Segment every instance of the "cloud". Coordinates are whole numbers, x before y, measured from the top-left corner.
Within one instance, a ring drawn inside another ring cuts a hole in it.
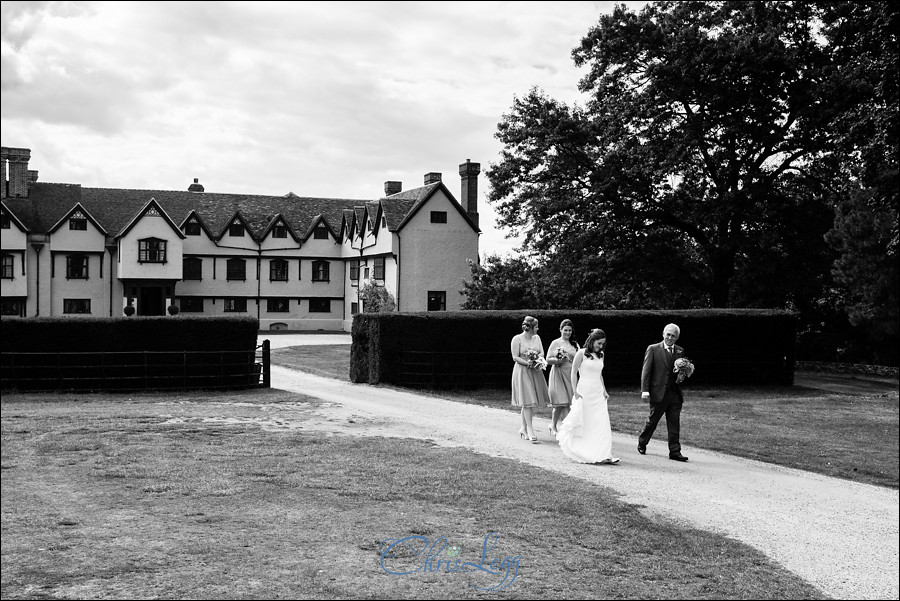
[[[402,180],[406,189],[421,185],[425,172],[438,171],[453,194],[459,193],[458,165],[468,158],[485,168],[500,155],[495,128],[516,97],[536,85],[563,102],[576,102],[578,74],[569,54],[610,3],[544,2],[7,2],[2,2],[2,116],[3,145],[32,148],[32,168],[41,170],[41,179],[102,187],[184,189],[198,176],[208,191],[363,198],[379,198],[386,180]],[[487,181],[481,177],[483,247],[511,247],[494,228],[494,214],[486,202]]]

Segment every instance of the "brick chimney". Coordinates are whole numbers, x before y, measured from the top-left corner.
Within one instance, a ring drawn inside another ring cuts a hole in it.
[[[9,174],[8,197],[13,198],[19,197],[24,198],[28,197],[28,162],[30,158],[30,149],[18,148],[6,148],[4,159],[8,160],[9,164]]]
[[[38,171],[36,170],[28,170],[27,173],[27,180],[29,184],[34,183],[38,181]]]
[[[477,179],[480,172],[480,164],[471,162],[467,158],[466,163],[459,165],[459,171],[461,178],[461,195],[460,202],[476,226],[479,227],[478,201],[477,199],[478,187]]]
[[[199,193],[204,192],[204,187],[198,183],[198,178],[194,178],[193,183],[189,186],[188,191]]]
[[[396,181],[386,181],[384,185],[384,191],[386,196],[390,196],[394,194],[400,193],[402,190],[402,182]]]
[[[442,174],[437,172],[430,172],[425,174],[424,179],[424,185],[427,185],[435,183],[440,183],[442,180]]]

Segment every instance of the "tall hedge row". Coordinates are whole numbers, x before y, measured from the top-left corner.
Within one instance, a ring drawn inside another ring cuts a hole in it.
[[[79,318],[54,317],[20,318],[4,318],[1,325],[0,349],[3,353],[14,352],[165,351],[177,350],[182,351],[245,350],[255,348],[259,325],[256,318],[244,316],[197,317],[179,316],[105,318],[101,317]]]
[[[0,341],[0,365],[3,390],[112,390],[240,388],[256,385],[260,379],[255,354],[259,320],[247,317],[131,317],[127,318],[53,318],[3,319]]]
[[[357,314],[353,321],[350,377],[353,382],[386,383],[425,388],[480,388],[509,386],[513,364],[510,353],[511,338],[521,332],[522,317],[529,314],[540,320],[539,333],[546,352],[551,341],[559,336],[559,323],[567,318],[574,322],[576,339],[581,346],[592,328],[603,328],[608,338],[605,372],[607,385],[638,387],[643,358],[648,345],[660,341],[665,324],[676,322],[681,328],[680,344],[697,368],[691,382],[711,384],[793,384],[796,315],[785,311],[737,309],[705,309],[677,311],[484,311]]]

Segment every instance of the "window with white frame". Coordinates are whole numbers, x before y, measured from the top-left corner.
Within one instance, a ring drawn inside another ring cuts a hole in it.
[[[200,313],[204,312],[204,302],[202,297],[180,297],[179,302],[181,312],[189,312]]]
[[[312,281],[317,282],[326,282],[330,280],[330,265],[329,261],[319,260],[312,262]]]
[[[195,257],[185,257],[183,260],[183,280],[202,280],[202,259]]]
[[[246,312],[247,308],[247,302],[246,298],[225,298],[224,301],[224,312]]]
[[[88,279],[88,268],[89,264],[87,255],[79,254],[75,254],[66,256],[66,275],[67,279]]]
[[[446,291],[428,291],[427,295],[427,311],[446,311]]]
[[[79,231],[86,231],[87,227],[87,220],[85,216],[81,211],[77,211],[70,216],[69,221],[69,229]]]
[[[267,298],[267,312],[272,313],[289,312],[289,299],[281,298]]]
[[[13,279],[14,269],[14,256],[10,254],[3,254],[0,260],[0,265],[2,265],[2,274],[0,274],[0,278],[5,279]]]
[[[63,299],[63,314],[91,314],[91,299]]]
[[[270,261],[270,281],[288,281],[288,274],[289,264],[287,260],[283,259],[275,259]]]
[[[241,281],[246,280],[246,263],[245,259],[233,258],[226,261],[226,277],[228,281],[239,280]]]
[[[331,311],[331,299],[325,298],[310,298],[309,301],[309,313],[320,312],[325,312],[327,313]]]
[[[167,241],[156,238],[139,239],[139,263],[166,263],[166,255]]]
[[[23,302],[19,299],[10,299],[4,298],[0,303],[0,314],[10,316],[21,316],[25,314],[22,312]]]

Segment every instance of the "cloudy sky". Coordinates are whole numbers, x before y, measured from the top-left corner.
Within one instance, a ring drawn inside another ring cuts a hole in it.
[[[398,180],[406,190],[422,185],[425,172],[440,172],[450,191],[459,198],[458,166],[467,159],[481,163],[483,171],[498,160],[500,145],[493,135],[504,113],[534,85],[565,103],[581,102],[576,85],[583,73],[571,61],[571,51],[612,2],[13,2],[2,1],[2,146],[31,148],[30,169],[38,169],[40,181],[81,184],[87,187],[185,190],[195,177],[211,192],[373,199],[383,195],[384,181]],[[486,201],[487,179],[479,178],[479,207],[482,223],[481,254],[508,255],[520,241],[497,227],[494,212]],[[636,11],[645,2],[625,2]]]

